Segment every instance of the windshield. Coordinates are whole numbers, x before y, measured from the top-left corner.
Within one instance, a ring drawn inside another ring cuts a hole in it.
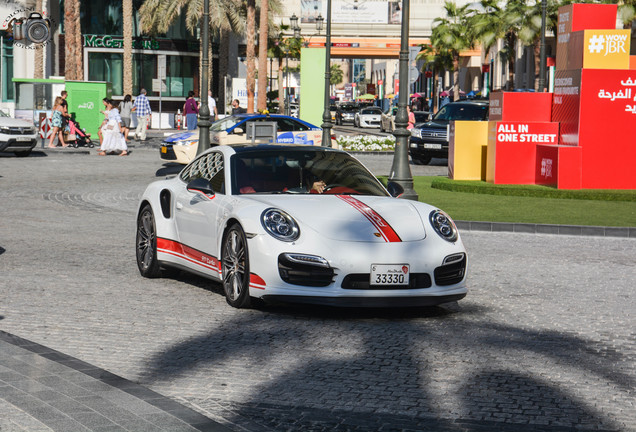
[[[229,116],[218,121],[212,124],[209,131],[218,132],[225,131],[230,128],[243,121],[243,118],[238,117],[234,116]]]
[[[379,108],[369,108],[367,109],[363,109],[361,112],[361,114],[381,114],[381,109]]]
[[[304,150],[286,150],[273,152],[266,150],[256,150],[238,153],[232,157],[231,164],[232,170],[232,190],[235,195],[256,193],[263,194],[278,194],[282,193],[299,194],[309,194],[314,182],[323,181],[327,186],[323,194],[354,194],[380,196],[388,196],[387,192],[378,180],[363,166],[354,158],[345,153],[326,151]]]
[[[359,105],[354,104],[351,104],[347,105],[340,105],[339,107],[341,111],[346,112],[350,112],[357,111],[360,109]]]
[[[446,121],[457,120],[487,120],[488,116],[488,105],[466,104],[449,104],[442,107],[434,117],[433,120],[442,120]]]

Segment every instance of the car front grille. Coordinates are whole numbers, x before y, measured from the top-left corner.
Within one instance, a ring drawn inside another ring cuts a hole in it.
[[[465,255],[461,261],[460,261],[438,267],[434,271],[435,282],[439,286],[444,286],[453,285],[458,283],[462,281],[465,275],[466,265],[466,259]]]
[[[392,290],[415,289],[428,288],[432,286],[431,278],[429,274],[425,273],[412,273],[410,276],[409,285],[370,285],[370,273],[363,273],[361,274],[350,274],[345,277],[342,284],[342,289],[359,290]]]
[[[332,284],[335,273],[332,268],[319,266],[310,264],[304,264],[291,261],[281,254],[278,259],[278,263],[279,275],[284,282],[295,285],[315,287],[324,287]]]
[[[420,129],[419,133],[421,138],[434,138],[446,140],[448,139],[448,136],[446,130],[440,129]]]
[[[0,133],[2,133],[10,135],[30,135],[34,133],[35,133],[35,129],[31,127],[2,127],[4,128],[0,128]]]

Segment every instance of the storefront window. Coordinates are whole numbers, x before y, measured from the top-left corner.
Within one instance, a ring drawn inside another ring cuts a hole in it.
[[[0,47],[1,53],[2,76],[0,78],[2,89],[1,87],[2,101],[5,102],[14,100],[14,89],[12,80],[13,76],[13,47],[12,43],[3,37],[3,42]]]
[[[157,77],[156,64],[156,55],[134,54],[133,57],[133,95],[138,95],[141,89],[142,88],[146,89],[148,96],[159,96],[158,91],[156,94],[152,92],[152,79]],[[114,94],[123,94],[121,93],[117,93],[113,90]]]
[[[167,74],[166,85],[168,89],[168,93],[167,96],[176,97],[186,97],[189,91],[194,91],[198,94],[198,89],[195,89],[194,76],[198,75],[198,57],[168,56],[167,59]]]
[[[123,55],[119,53],[92,52],[88,54],[89,59],[89,63],[88,67],[89,71],[89,75],[88,79],[91,81],[104,81],[112,83],[112,90],[114,95],[121,95],[123,92]]]

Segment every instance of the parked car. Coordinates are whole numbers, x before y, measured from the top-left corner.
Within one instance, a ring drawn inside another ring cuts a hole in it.
[[[137,212],[136,257],[141,276],[152,278],[162,276],[162,268],[175,268],[199,274],[221,282],[228,304],[238,308],[250,307],[256,300],[346,306],[388,307],[433,305],[461,299],[466,295],[466,252],[454,223],[442,210],[424,203],[394,198],[404,191],[399,185],[390,182],[387,189],[357,160],[343,151],[317,146],[260,145],[256,146],[221,146],[207,150],[188,165],[177,176],[151,183],[143,193]]]
[[[252,122],[277,122],[277,143],[316,145],[321,145],[322,139],[322,129],[295,117],[280,115],[246,114],[239,114],[226,117],[213,123],[210,129],[210,146],[247,144],[252,142],[247,136],[248,124]],[[161,158],[168,161],[174,161],[182,164],[186,164],[193,160],[198,151],[199,135],[199,129],[180,132],[166,138],[160,149]]]
[[[354,123],[355,115],[360,109],[360,106],[356,103],[343,103],[337,105],[336,110],[335,119],[336,125],[342,125],[347,122]]]
[[[360,109],[355,115],[354,122],[354,126],[362,128],[372,128],[379,127],[381,119],[382,112],[381,108],[377,107],[369,107]]]
[[[392,133],[395,129],[395,115],[396,117],[398,106],[394,106],[390,108],[381,114],[381,119],[380,132],[388,132]],[[430,116],[430,113],[426,111],[413,111],[415,118],[415,124],[421,123],[429,120]]]
[[[448,158],[449,139],[448,134],[449,124],[451,120],[460,120],[483,121],[488,120],[489,105],[488,101],[459,101],[450,103],[441,108],[433,117],[430,121],[416,125],[411,131],[411,136],[409,140],[409,152],[414,163],[419,164],[428,164],[433,157]]]
[[[0,152],[12,152],[19,157],[25,157],[31,154],[32,150],[37,144],[38,133],[36,128],[30,123],[24,120],[14,118],[0,110]]]

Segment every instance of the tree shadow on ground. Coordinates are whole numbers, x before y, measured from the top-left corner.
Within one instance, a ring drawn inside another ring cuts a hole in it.
[[[218,399],[212,394],[208,399],[231,410],[237,422],[249,421],[257,425],[275,430],[333,430],[538,431],[574,431],[579,424],[607,430],[621,429],[610,418],[567,390],[558,379],[561,370],[590,375],[623,392],[634,392],[634,378],[619,367],[626,362],[624,355],[600,343],[557,331],[538,331],[474,320],[481,314],[477,306],[468,311],[439,308],[426,308],[422,310],[359,311],[304,307],[297,309],[277,308],[260,311],[243,311],[209,333],[178,344],[150,359],[144,378],[151,384],[203,369],[232,383],[238,374],[250,388],[251,400],[237,402]],[[527,363],[529,359],[549,364],[557,379],[535,376],[532,370],[519,370],[510,365]]]

